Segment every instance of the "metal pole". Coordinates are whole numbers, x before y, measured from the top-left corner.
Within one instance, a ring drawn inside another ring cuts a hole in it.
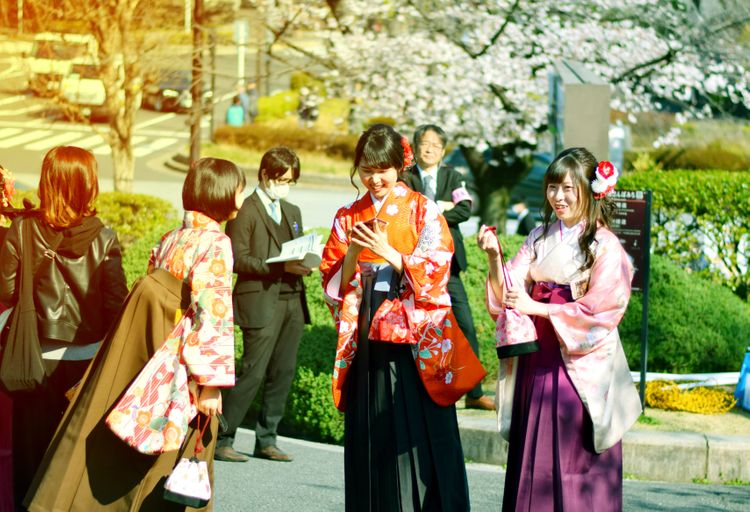
[[[265,80],[262,75],[262,68],[263,64],[262,60],[264,41],[264,35],[265,29],[263,19],[264,21],[264,15],[263,5],[259,6],[260,14],[256,19],[256,42],[257,46],[256,51],[256,69],[255,73],[256,89],[260,95],[261,85],[265,86]]]
[[[237,53],[237,69],[238,83],[241,87],[245,85],[245,63],[246,43],[243,41],[238,44]]]
[[[185,0],[184,5],[184,32],[191,32],[191,0]]]
[[[645,409],[645,395],[647,364],[648,346],[648,316],[649,294],[650,258],[650,242],[651,220],[652,196],[652,191],[648,190],[645,193],[646,206],[644,246],[643,271],[642,308],[641,339],[641,355],[639,392],[642,407]]]
[[[190,161],[191,165],[200,158],[201,132],[202,96],[203,48],[203,32],[202,28],[203,18],[203,0],[195,0],[193,16],[194,16],[192,29],[193,33],[192,78],[191,90],[192,100],[192,110],[190,119],[191,123],[190,130]]]

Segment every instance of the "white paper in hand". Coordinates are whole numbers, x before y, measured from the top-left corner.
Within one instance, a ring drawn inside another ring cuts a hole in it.
[[[266,259],[266,263],[271,263],[301,260],[303,265],[309,268],[314,269],[318,268],[322,260],[322,254],[323,248],[320,235],[312,233],[289,241],[282,244],[280,255]]]

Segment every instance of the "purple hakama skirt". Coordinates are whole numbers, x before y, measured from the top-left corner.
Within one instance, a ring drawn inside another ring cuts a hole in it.
[[[520,356],[518,362],[510,432],[509,449],[503,504],[503,511],[622,511],[622,451],[620,442],[598,455],[594,450],[591,420],[568,374],[561,356],[560,343],[550,321],[540,317],[534,317],[540,348],[538,352]],[[532,293],[534,300],[547,303],[564,303],[572,301],[569,288],[537,282]]]

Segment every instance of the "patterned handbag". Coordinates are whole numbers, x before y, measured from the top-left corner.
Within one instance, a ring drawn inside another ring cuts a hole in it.
[[[193,457],[189,458],[182,457],[164,484],[164,499],[183,505],[195,508],[205,507],[209,503],[211,496],[211,485],[206,461],[199,460],[196,456],[204,450],[202,439],[206,429],[210,422],[208,417],[201,429],[201,416],[199,414],[196,427],[197,438]]]
[[[106,419],[106,423],[116,436],[141,453],[148,454],[155,454],[179,449],[185,438],[189,423],[197,413],[197,409],[192,400],[188,382],[187,370],[181,359],[182,339],[186,320],[189,324],[189,317],[183,317],[164,344],[158,349],[130,385],[120,400],[116,403]]]
[[[530,316],[520,313],[515,309],[503,306],[497,316],[495,333],[496,339],[496,349],[498,358],[502,359],[539,351],[536,329]],[[498,239],[498,244],[504,282],[506,290],[512,286],[511,277],[502,248]]]

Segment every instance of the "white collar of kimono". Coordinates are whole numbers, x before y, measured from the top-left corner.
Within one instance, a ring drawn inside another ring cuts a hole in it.
[[[371,192],[370,195],[372,202],[377,214],[380,210],[383,204],[390,194],[392,192],[388,191],[390,192],[382,199],[378,200]]]
[[[561,238],[565,237],[570,233],[574,231],[578,231],[582,230],[582,227],[585,221],[581,221],[571,227],[567,227],[560,219],[559,224],[561,232]]]

